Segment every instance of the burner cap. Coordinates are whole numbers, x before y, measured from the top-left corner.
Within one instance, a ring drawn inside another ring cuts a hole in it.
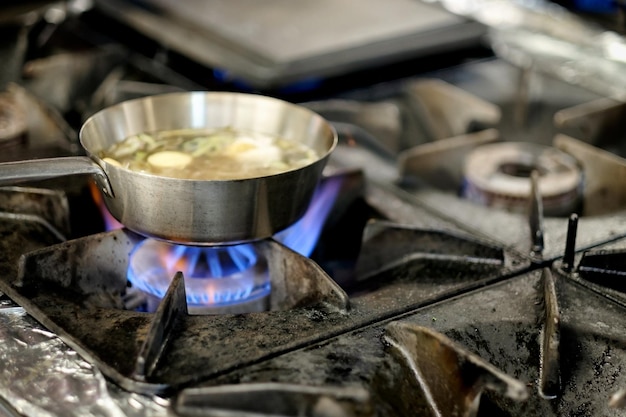
[[[559,216],[568,215],[577,209],[582,193],[583,174],[577,162],[572,156],[557,149],[537,144],[521,142],[505,142],[480,146],[467,155],[464,169],[465,183],[463,189],[463,196],[472,201],[488,206],[506,209],[517,212],[525,212],[528,208],[528,200],[531,188],[530,174],[535,170],[540,174],[539,191],[542,197],[545,216]]]
[[[6,144],[21,140],[26,133],[27,129],[26,116],[23,110],[12,96],[10,93],[0,93],[0,145]]]

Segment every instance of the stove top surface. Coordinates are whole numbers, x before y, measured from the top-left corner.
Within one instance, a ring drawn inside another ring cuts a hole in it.
[[[520,415],[575,416],[620,415],[625,396],[623,325],[626,303],[621,277],[624,273],[624,151],[619,130],[623,103],[528,68],[519,68],[500,59],[481,56],[457,66],[442,58],[438,70],[372,79],[358,88],[286,96],[330,119],[341,137],[320,185],[340,184],[319,229],[291,233],[320,236],[315,248],[303,255],[288,232],[252,245],[269,276],[270,294],[246,304],[222,306],[205,315],[190,304],[182,273],[168,278],[169,286],[162,300],[138,290],[127,278],[131,254],[145,238],[104,219],[88,178],[76,177],[0,189],[0,327],[2,371],[14,383],[0,385],[0,408],[26,415],[179,415],[388,416],[411,415],[491,416]],[[113,42],[116,33],[84,30],[95,16],[73,4],[57,22],[49,10],[23,32],[17,31],[11,48],[0,50],[26,59],[19,77],[8,84],[5,92],[18,107],[27,109],[23,130],[0,129],[11,133],[0,154],[2,161],[80,154],[76,131],[83,119],[99,109],[127,99],[165,92],[235,86],[197,76],[198,62],[181,75],[185,60],[159,46],[152,57],[154,41],[136,49],[146,39],[128,36],[128,43]],[[482,162],[505,187],[466,170],[467,157],[486,150]],[[224,285],[219,301],[231,300],[235,291]],[[568,178],[567,187],[557,180],[565,167]]]

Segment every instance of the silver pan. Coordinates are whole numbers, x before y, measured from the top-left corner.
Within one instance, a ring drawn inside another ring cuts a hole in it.
[[[88,156],[44,159],[0,164],[0,186],[73,174],[92,174],[103,193],[106,205],[114,217],[128,228],[144,235],[172,242],[200,245],[229,244],[266,238],[291,225],[304,214],[329,156],[337,142],[337,136],[331,125],[320,116],[302,107],[276,99],[257,95],[234,93],[204,92],[190,92],[160,95],[124,102],[100,111],[87,120],[80,131],[80,141]],[[241,180],[188,180],[162,177],[124,169],[104,161],[97,155],[100,151],[129,136],[144,132],[176,129],[222,127],[250,130],[302,142],[317,151],[319,159],[307,166],[275,175]]]

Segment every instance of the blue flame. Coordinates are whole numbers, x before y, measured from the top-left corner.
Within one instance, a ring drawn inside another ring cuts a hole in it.
[[[312,200],[312,202],[304,216],[293,225],[275,235],[274,238],[296,252],[304,256],[309,257],[313,251],[316,245],[327,217],[334,203],[341,188],[342,182],[341,177],[333,177],[327,179],[317,188]]]
[[[251,243],[236,246],[208,248],[179,245],[172,245],[172,252],[166,256],[165,263],[168,270],[177,271],[181,271],[186,277],[207,277],[218,278],[227,277],[247,269],[255,265],[258,257]]]
[[[270,288],[269,277],[266,270],[255,268],[259,261],[258,256],[252,244],[213,248],[176,245],[150,239],[146,239],[133,249],[127,275],[128,279],[134,287],[160,298],[164,296],[175,273],[181,270],[185,278],[186,301],[191,305],[214,306],[222,306],[256,299],[269,294]]]
[[[131,252],[127,278],[134,287],[160,298],[164,296],[175,273],[180,270],[184,275],[187,301],[189,305],[220,307],[257,299],[266,296],[270,293],[271,286],[267,268],[258,269],[259,257],[253,243],[224,247],[197,247],[171,244],[153,239],[146,239],[138,244]],[[316,245],[327,217],[341,188],[342,182],[341,177],[328,178],[320,184],[305,215],[295,224],[274,236],[276,240],[304,256],[310,256]]]

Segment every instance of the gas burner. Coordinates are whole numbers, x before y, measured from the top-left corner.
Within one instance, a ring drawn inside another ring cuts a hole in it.
[[[549,216],[564,216],[576,211],[580,203],[583,174],[577,162],[574,158],[558,149],[532,143],[514,142],[481,145],[466,156],[464,169],[465,181],[463,189],[464,198],[488,206],[505,209],[516,212],[525,212],[528,208],[528,201],[531,190],[531,173],[536,170],[539,175],[539,191],[543,201],[544,213]]]
[[[0,146],[11,145],[21,142],[26,138],[27,128],[26,116],[23,110],[10,93],[2,93],[0,96]]]
[[[236,313],[266,310],[266,303],[270,290],[270,282],[265,260],[257,252],[253,244],[246,244],[224,247],[200,247],[176,245],[152,239],[146,239],[138,244],[131,252],[127,276],[132,285],[148,295],[146,310],[153,311],[158,303],[165,295],[176,272],[181,271],[185,278],[185,289],[189,313],[201,314]]]

